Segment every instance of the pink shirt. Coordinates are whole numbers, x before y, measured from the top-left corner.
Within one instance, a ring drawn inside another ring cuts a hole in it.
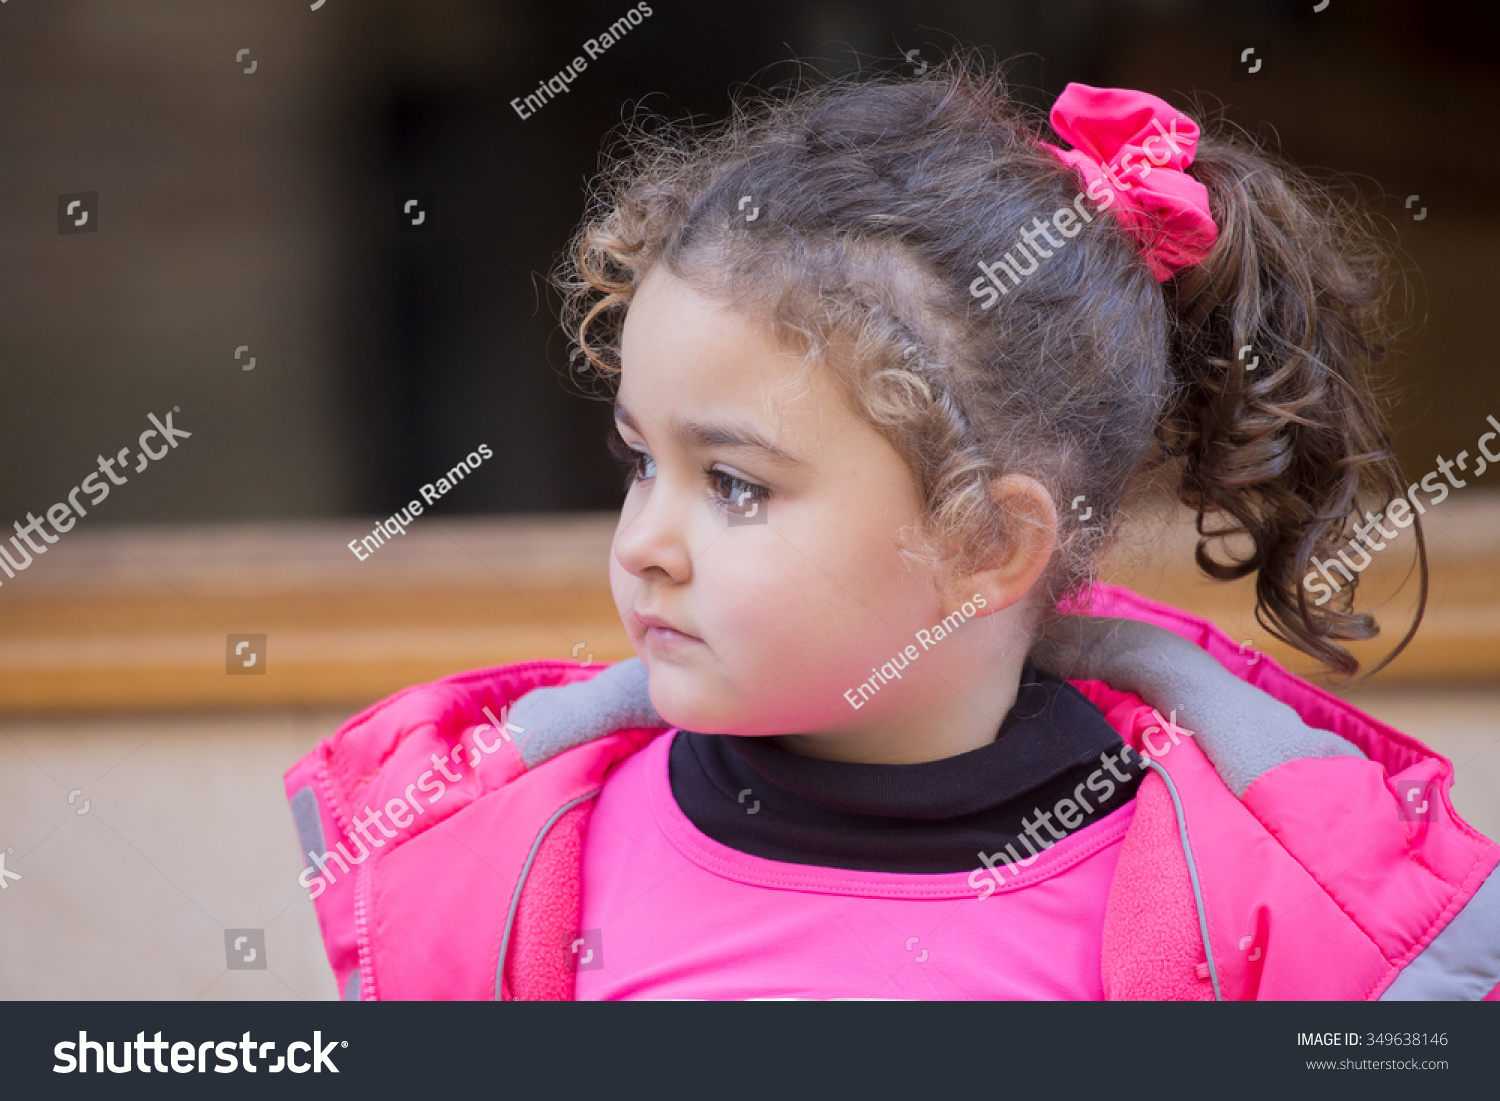
[[[1056,843],[1016,875],[1003,871],[1004,885],[981,899],[968,873],[904,874],[848,870],[773,861],[739,852],[707,837],[681,812],[670,790],[668,763],[673,730],[660,736],[609,774],[593,810],[583,849],[582,947],[575,994],[581,1000],[640,999],[1102,999],[1101,948],[1105,904],[1124,835],[1135,810],[1134,802]]]

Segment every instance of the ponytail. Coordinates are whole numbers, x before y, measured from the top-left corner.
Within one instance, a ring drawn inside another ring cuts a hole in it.
[[[1384,299],[1385,248],[1364,217],[1286,163],[1243,143],[1205,132],[1191,173],[1208,188],[1219,237],[1210,255],[1164,286],[1174,324],[1168,351],[1174,392],[1157,432],[1167,454],[1183,460],[1179,499],[1198,513],[1196,562],[1208,576],[1225,581],[1256,573],[1257,620],[1268,632],[1345,675],[1357,672],[1360,663],[1338,642],[1374,638],[1380,631],[1372,615],[1353,611],[1357,574],[1322,608],[1310,603],[1304,583],[1315,558],[1331,559],[1364,520],[1363,505],[1403,496],[1407,484],[1380,414],[1369,370],[1385,356],[1378,337]],[[1427,557],[1420,516],[1414,516],[1421,584],[1416,617],[1402,641],[1371,673],[1383,668],[1406,647],[1421,621],[1428,592]],[[1237,558],[1226,541],[1248,535],[1251,549]]]
[[[1055,118],[1067,133],[1044,134],[978,52],[958,52],[915,79],[844,77],[753,100],[716,129],[637,126],[595,190],[595,205],[559,275],[572,334],[599,374],[617,374],[620,318],[646,273],[659,264],[721,302],[752,311],[791,346],[823,357],[865,420],[884,434],[907,462],[925,498],[924,517],[902,549],[918,563],[966,572],[1003,551],[1016,524],[997,510],[988,487],[1007,471],[1035,477],[1060,503],[1058,552],[1040,581],[1035,604],[1050,609],[1090,581],[1143,465],[1165,453],[1181,461],[1180,499],[1198,512],[1198,565],[1216,580],[1257,575],[1257,618],[1271,633],[1347,675],[1359,665],[1338,642],[1375,636],[1374,619],[1354,612],[1352,582],[1316,605],[1302,586],[1315,558],[1334,559],[1372,494],[1400,495],[1406,486],[1380,419],[1368,371],[1378,362],[1385,252],[1367,222],[1297,171],[1248,144],[1201,132],[1193,157],[1178,142],[1177,111],[1143,93],[1072,85]],[[1212,244],[1178,185],[1201,181],[1218,234]],[[1104,202],[1086,164],[1107,175],[1104,196],[1132,195],[1133,204]],[[769,204],[747,231],[743,196]],[[1067,243],[1030,251],[1047,224]],[[1425,547],[1417,520],[1425,606]]]

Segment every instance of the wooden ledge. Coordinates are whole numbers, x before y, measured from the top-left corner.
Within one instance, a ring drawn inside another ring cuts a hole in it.
[[[79,531],[66,536],[24,572],[0,586],[0,709],[8,713],[360,706],[406,686],[460,670],[542,657],[616,661],[632,653],[609,594],[607,563],[614,515],[422,521],[361,562],[346,545],[371,530],[365,521],[251,525],[183,525]],[[1450,682],[1500,684],[1500,497],[1467,492],[1427,514],[1433,583],[1427,619],[1410,648],[1373,683]],[[1121,540],[1101,576],[1211,619],[1239,640],[1303,673],[1316,668],[1254,624],[1252,582],[1213,583],[1195,571],[1189,518],[1175,515],[1138,520]],[[1360,582],[1373,609],[1410,565],[1409,536],[1380,554]],[[1387,637],[1356,650],[1368,668],[1400,636],[1416,591],[1414,583],[1378,613]],[[267,647],[250,672],[228,675],[230,634],[265,634]]]

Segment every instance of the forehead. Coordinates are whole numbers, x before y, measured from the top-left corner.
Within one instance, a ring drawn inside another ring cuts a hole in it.
[[[822,402],[835,397],[821,371],[809,368],[803,355],[776,342],[768,326],[749,313],[707,297],[682,280],[658,267],[642,282],[627,311],[621,342],[620,404],[638,416],[674,415],[703,421],[732,407],[738,417],[764,420],[816,410]]]

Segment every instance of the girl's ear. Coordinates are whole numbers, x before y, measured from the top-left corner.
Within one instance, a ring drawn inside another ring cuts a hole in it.
[[[965,592],[977,594],[985,598],[984,614],[990,614],[1015,604],[1027,595],[1048,564],[1056,547],[1058,516],[1051,494],[1037,479],[1022,474],[1007,474],[990,482],[990,496],[1002,518],[1004,542],[983,569],[971,575],[965,584]]]

